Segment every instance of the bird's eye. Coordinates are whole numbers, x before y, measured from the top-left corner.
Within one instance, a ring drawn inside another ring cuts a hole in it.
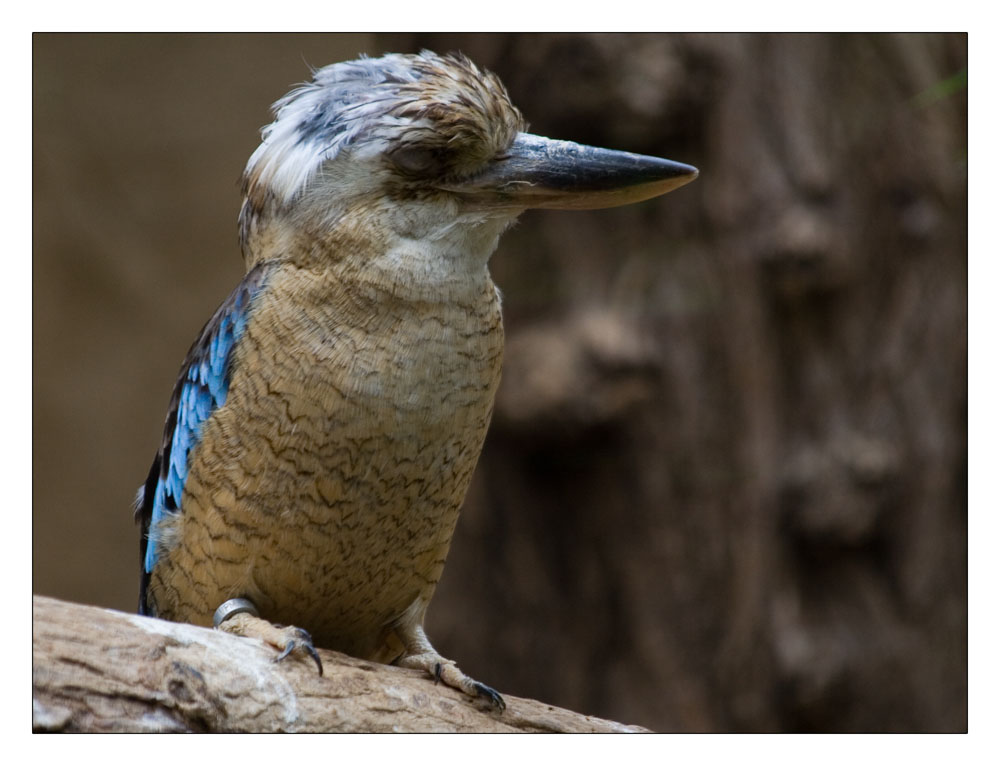
[[[433,150],[417,146],[407,146],[392,152],[390,156],[393,163],[400,169],[408,173],[417,174],[424,174],[440,168],[441,161]]]

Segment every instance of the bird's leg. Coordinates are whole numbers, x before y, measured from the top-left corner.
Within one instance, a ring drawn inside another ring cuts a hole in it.
[[[442,657],[429,642],[421,624],[397,626],[396,633],[405,645],[406,653],[393,663],[401,667],[424,670],[434,677],[436,682],[440,682],[457,689],[472,697],[483,697],[498,711],[503,712],[506,705],[501,695],[493,689],[465,675],[457,666],[455,662]]]
[[[216,611],[213,622],[216,628],[225,632],[239,636],[259,639],[281,651],[273,661],[278,662],[295,653],[306,654],[315,661],[320,675],[323,674],[322,662],[313,644],[310,634],[300,627],[277,625],[259,617],[256,608],[250,600],[243,598],[226,600]]]

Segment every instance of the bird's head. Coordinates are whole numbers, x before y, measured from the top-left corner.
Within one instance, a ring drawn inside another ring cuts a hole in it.
[[[377,228],[391,238],[435,241],[441,248],[467,251],[470,259],[484,266],[502,231],[527,207],[596,208],[626,204],[662,194],[693,180],[698,171],[680,163],[553,140],[526,133],[526,123],[498,78],[459,54],[439,55],[425,50],[417,55],[391,54],[335,64],[315,71],[312,80],[287,94],[274,105],[275,120],[262,131],[263,140],[248,162],[243,180],[245,198],[240,217],[241,244],[248,267],[265,258],[279,256],[296,235],[319,240],[339,229]]]

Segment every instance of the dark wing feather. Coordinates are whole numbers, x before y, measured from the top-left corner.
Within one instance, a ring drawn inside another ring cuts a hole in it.
[[[207,322],[185,358],[171,397],[161,445],[144,484],[138,492],[135,515],[141,527],[140,546],[140,581],[139,614],[151,614],[146,595],[150,576],[159,554],[157,543],[157,525],[170,515],[182,512],[181,501],[188,470],[188,456],[199,440],[202,424],[225,402],[230,381],[232,353],[246,326],[252,300],[263,288],[272,267],[266,262],[253,268]]]

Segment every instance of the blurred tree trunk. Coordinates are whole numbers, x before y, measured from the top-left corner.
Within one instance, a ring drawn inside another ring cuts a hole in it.
[[[598,213],[531,213],[505,238],[491,268],[504,293],[509,342],[494,422],[428,625],[437,646],[471,674],[505,691],[664,731],[962,731],[967,719],[966,283],[967,265],[965,35],[545,35],[385,35],[383,49],[459,49],[500,75],[537,133],[685,161],[702,169],[697,182],[658,201]]]

